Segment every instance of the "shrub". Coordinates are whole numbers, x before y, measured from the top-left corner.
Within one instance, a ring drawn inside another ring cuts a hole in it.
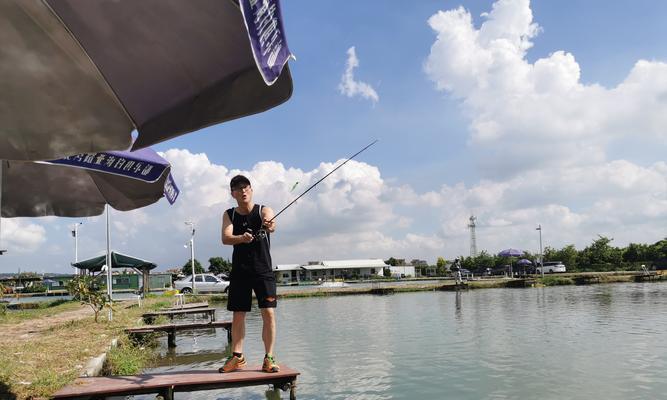
[[[93,279],[89,276],[77,276],[67,283],[68,291],[75,299],[80,301],[83,304],[90,306],[94,312],[95,322],[98,322],[99,313],[105,308],[110,308],[111,304],[106,293],[101,292],[95,287]]]

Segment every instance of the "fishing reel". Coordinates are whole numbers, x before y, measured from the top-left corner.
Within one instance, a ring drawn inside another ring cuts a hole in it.
[[[245,231],[253,236],[253,241],[256,241],[266,239],[268,234],[266,230],[264,229],[260,229],[256,232],[249,228]]]

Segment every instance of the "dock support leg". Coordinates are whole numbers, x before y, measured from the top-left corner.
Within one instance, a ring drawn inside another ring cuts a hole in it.
[[[226,329],[227,333],[227,337],[228,343],[231,343],[232,339],[232,332],[231,327],[230,327]]]
[[[175,347],[176,347],[176,333],[175,329],[168,332],[168,347],[172,348]]]
[[[292,381],[290,387],[290,400],[296,400],[296,381]]]
[[[172,386],[165,388],[156,396],[155,395],[155,400],[174,400],[174,388],[175,387]]]
[[[210,316],[211,322],[217,321],[216,320],[215,311],[214,309],[211,313],[210,311]]]

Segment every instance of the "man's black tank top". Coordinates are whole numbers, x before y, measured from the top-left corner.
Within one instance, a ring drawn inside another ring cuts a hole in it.
[[[272,262],[270,252],[270,238],[267,230],[265,238],[261,239],[257,238],[250,243],[237,244],[233,246],[232,265],[232,275],[240,273],[245,274],[272,274]],[[243,235],[245,232],[256,233],[262,228],[261,205],[254,205],[252,211],[247,215],[243,215],[235,211],[235,207],[226,211],[233,226],[233,235]]]

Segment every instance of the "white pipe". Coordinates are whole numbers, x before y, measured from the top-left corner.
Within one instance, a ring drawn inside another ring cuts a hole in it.
[[[112,269],[110,247],[110,225],[109,220],[110,216],[109,205],[106,205],[106,240],[107,252],[106,256],[107,272],[107,290],[110,302],[114,301],[113,300],[112,290],[113,292],[112,283]],[[109,311],[109,321],[112,321],[113,315],[112,309],[110,306]]]

